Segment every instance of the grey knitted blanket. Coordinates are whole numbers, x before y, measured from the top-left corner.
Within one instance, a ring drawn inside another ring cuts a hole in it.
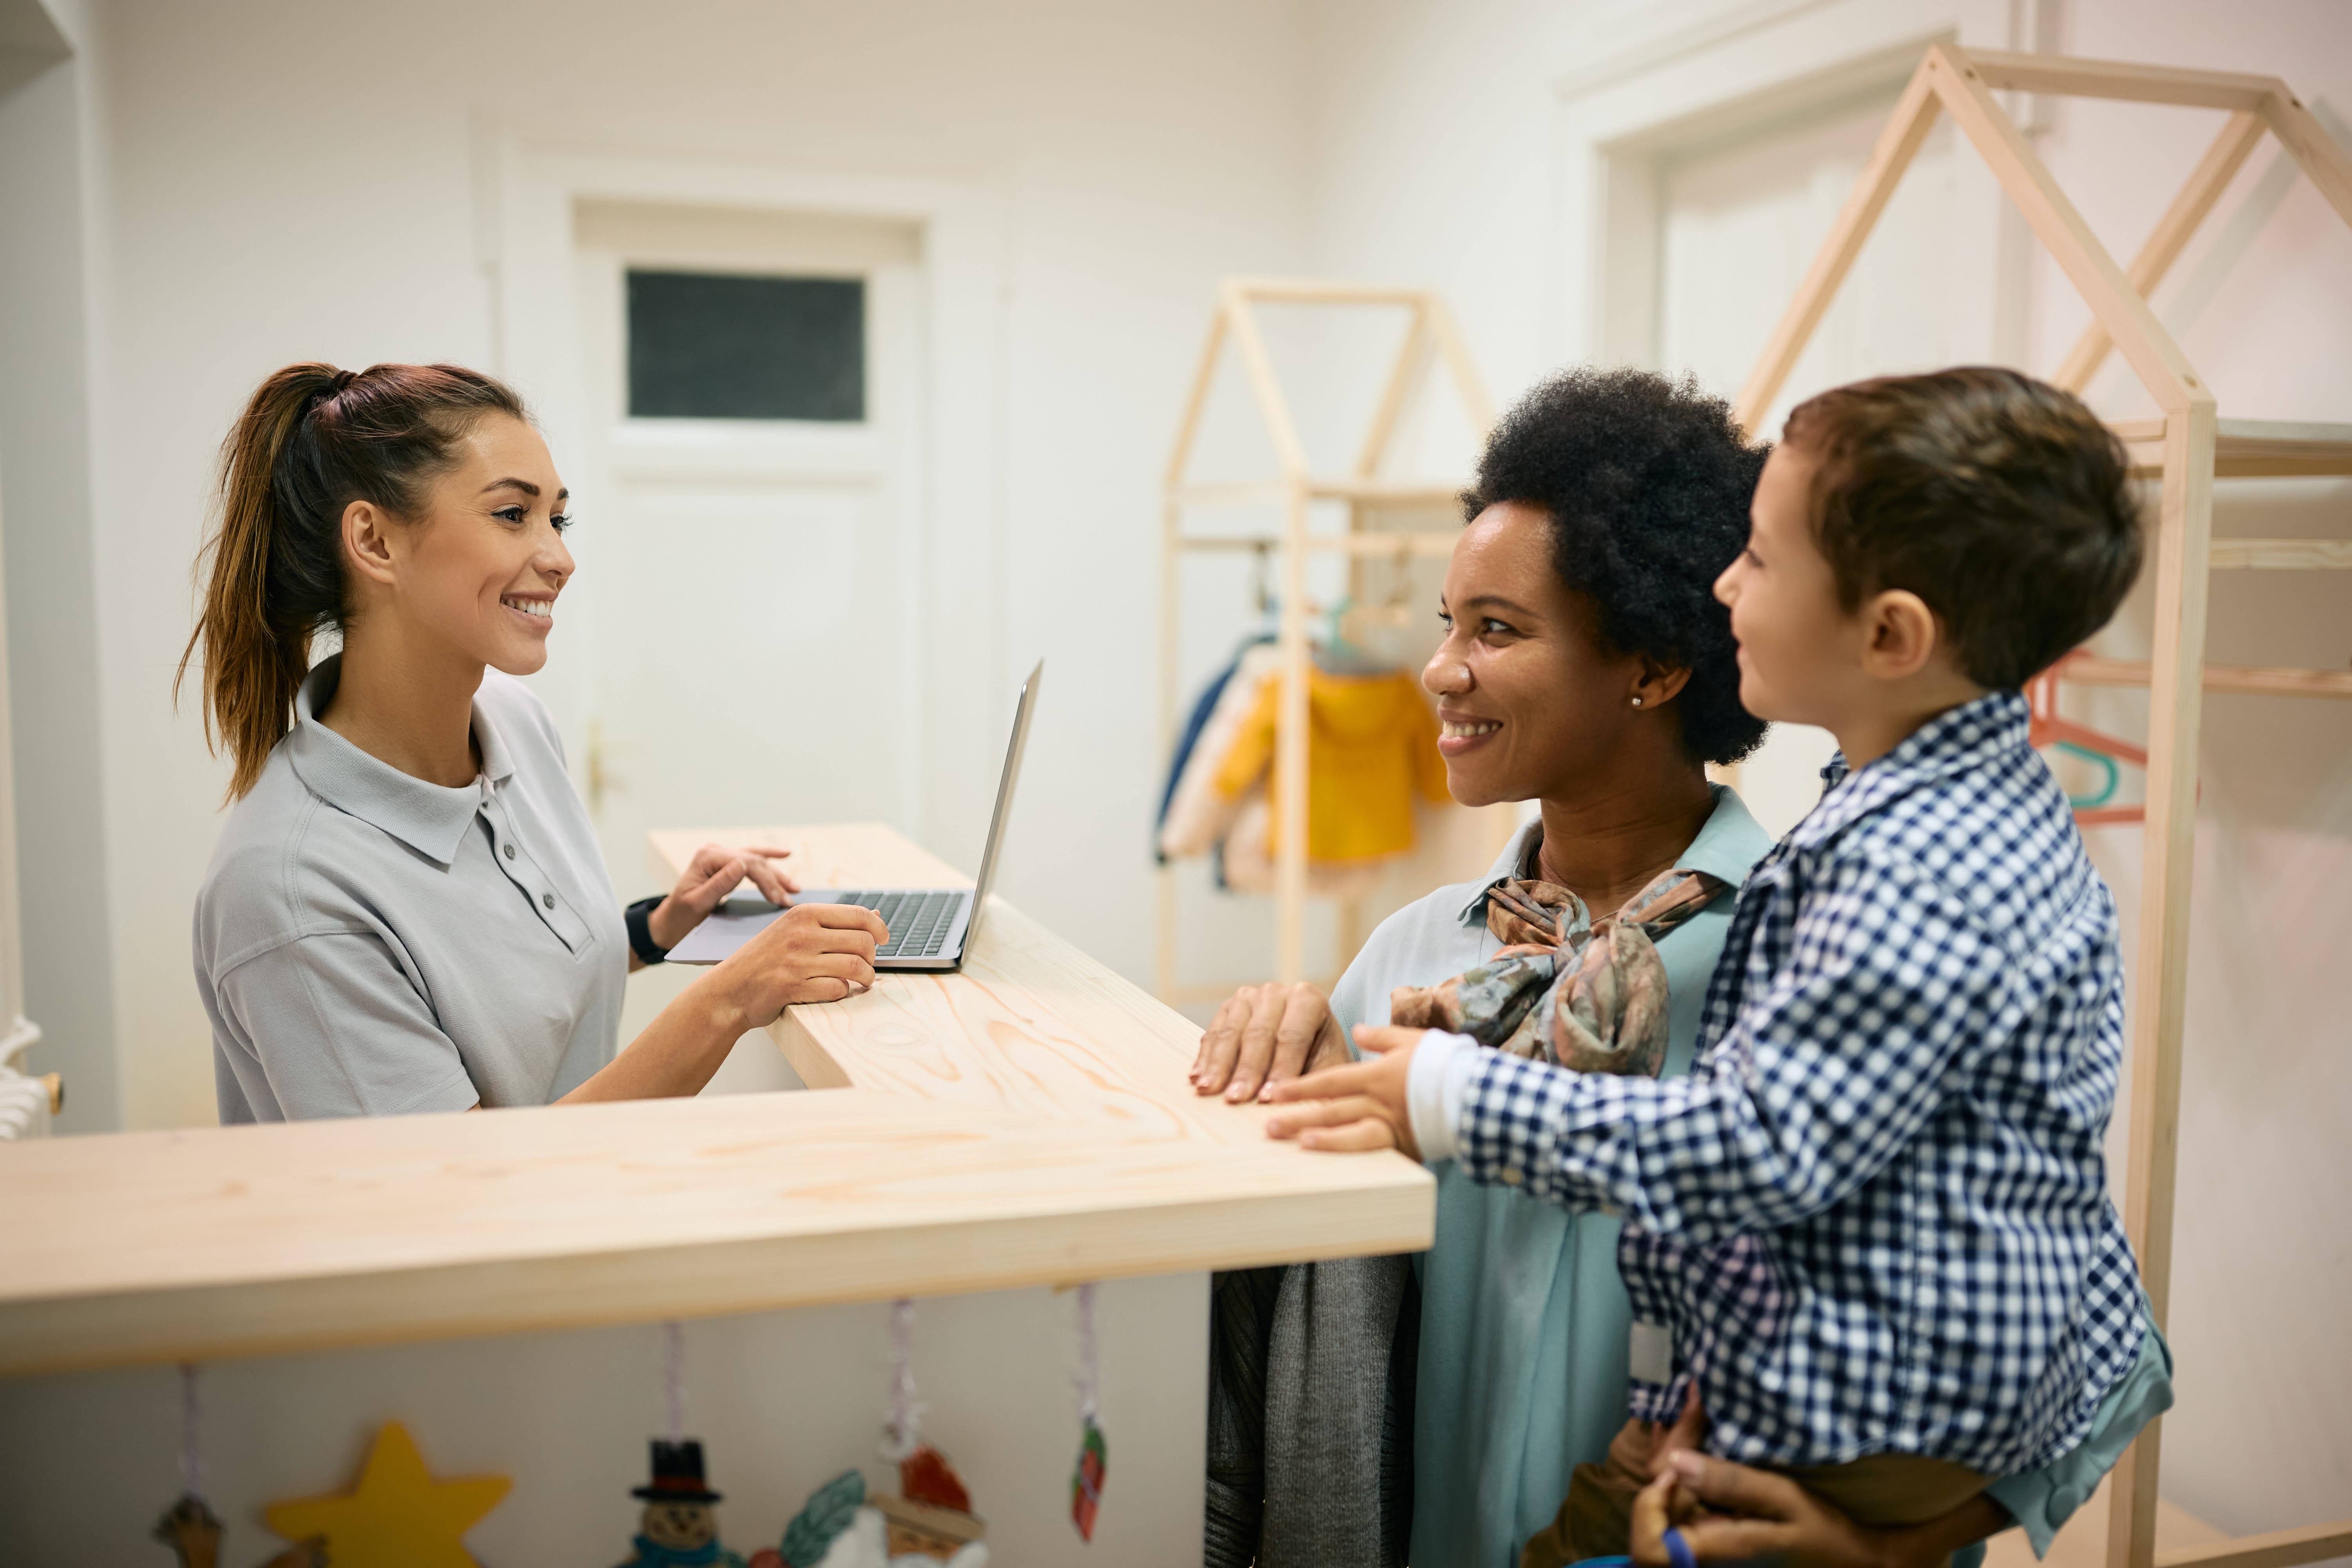
[[[1419,1327],[1419,1294],[1409,1256],[1292,1265],[1215,1275],[1213,1279],[1204,1565],[1215,1568],[1404,1568],[1411,1528],[1413,1394]]]

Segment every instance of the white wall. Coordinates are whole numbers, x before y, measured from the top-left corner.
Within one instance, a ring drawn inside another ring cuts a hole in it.
[[[525,127],[535,139],[856,173],[980,179],[1003,191],[1007,212],[999,404],[1003,585],[1007,666],[1046,655],[1054,666],[1004,882],[1006,893],[1130,974],[1148,974],[1150,888],[1146,853],[1158,742],[1149,625],[1156,595],[1157,470],[1219,275],[1294,268],[1304,256],[1304,76],[1294,10],[1231,1],[1106,7],[1054,0],[975,5],[763,4],[418,4],[386,9],[252,0],[235,5],[100,5],[92,61],[104,135],[95,451],[100,712],[113,766],[102,786],[126,1127],[207,1121],[212,1097],[207,1033],[187,969],[187,912],[215,836],[222,768],[205,756],[194,713],[171,714],[168,677],[191,620],[189,575],[215,446],[258,376],[289,359],[492,361],[490,292],[477,262],[475,135],[481,125]],[[932,764],[968,776],[980,818],[993,761],[949,753]],[[942,852],[976,862],[977,829],[963,821],[942,827]]]
[[[34,1071],[62,1071],[68,1089],[60,1131],[111,1128],[118,1116],[116,1047],[106,893],[107,831],[100,805],[101,766],[96,608],[87,451],[89,366],[85,326],[85,65],[65,49],[81,17],[70,8],[56,20],[29,0],[0,5],[0,476],[25,954],[26,1011],[46,1033],[27,1060]]]
[[[2352,857],[2352,704],[2221,697],[2209,703],[2172,1320],[2181,1405],[2166,1427],[2166,1491],[2174,1501],[2233,1532],[2277,1529],[2352,1515],[2352,1365],[2341,1332],[2352,1271],[2336,1197],[2352,1189],[2352,1149],[2339,1131],[2352,1095],[2352,1034],[2337,983]],[[1600,205],[1583,205],[1601,149],[1575,138],[1581,106],[1612,92],[1684,98],[1784,55],[1798,76],[1903,37],[1955,28],[1964,44],[2016,47],[2036,8],[1911,0],[1552,6],[1513,0],[1326,0],[1317,6],[1316,261],[1321,271],[1435,282],[1457,299],[1479,358],[1506,395],[1544,370],[1602,350],[1590,305]],[[2159,305],[2221,397],[2224,416],[2352,419],[2352,238],[2306,185],[2271,175],[2269,143],[2222,207],[2226,243],[2191,252]],[[2176,0],[2071,0],[2050,19],[2068,53],[2283,74],[2322,112],[2352,119],[2352,8],[2286,0],[2218,8]],[[2218,128],[2219,116],[2106,105],[2068,105],[2044,140],[2052,165],[2114,251],[2127,257]],[[2216,579],[2210,656],[2218,662],[2346,665],[2352,611],[2342,574],[2231,574]],[[2217,531],[2345,536],[2352,483],[2264,490],[2225,485]],[[2025,295],[1986,310],[1987,332],[2015,331],[2047,374],[2085,315],[2055,268],[2033,265]],[[2137,831],[2093,833],[2093,856],[2136,914]],[[2126,735],[2141,732],[2145,698],[2117,696],[2082,713]],[[2114,417],[2140,413],[2128,386],[2111,374],[2095,398]],[[2144,656],[2146,618],[2127,610],[2114,636]]]

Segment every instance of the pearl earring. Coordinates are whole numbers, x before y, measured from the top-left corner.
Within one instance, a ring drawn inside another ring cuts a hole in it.
[[[1634,696],[1632,700],[1632,705],[1637,708],[1643,706],[1643,699],[1638,696]]]

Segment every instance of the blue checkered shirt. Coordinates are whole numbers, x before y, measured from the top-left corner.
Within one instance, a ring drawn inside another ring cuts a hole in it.
[[[2086,859],[2064,795],[2028,742],[2028,708],[2017,693],[1998,691],[1936,717],[1877,763],[1851,776],[1834,761],[1822,802],[1749,876],[1714,976],[1692,1073],[1673,1081],[1572,1073],[1500,1052],[1484,1052],[1458,1116],[1457,1155],[1475,1180],[1517,1185],[1567,1206],[1622,1214],[1620,1263],[1636,1317],[1672,1332],[1671,1382],[1633,1384],[1633,1415],[1670,1420],[1696,1376],[1717,1454],[1744,1462],[1828,1465],[1882,1451],[1929,1456],[1996,1476],[2038,1468],[2080,1444],[2105,1392],[2133,1365],[2143,1329],[2137,1268],[2106,1189],[2103,1152],[2122,1051],[2121,974],[2113,899]]]

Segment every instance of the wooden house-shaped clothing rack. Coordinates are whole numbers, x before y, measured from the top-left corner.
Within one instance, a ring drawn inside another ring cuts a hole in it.
[[[2126,1182],[2126,1222],[2159,1325],[2166,1316],[2169,1289],[2200,707],[2206,691],[2323,698],[2352,698],[2352,672],[2206,666],[2203,658],[2210,570],[2352,568],[2352,542],[2210,539],[2215,479],[2352,475],[2352,426],[2221,419],[2211,393],[2147,301],[2264,133],[2273,133],[2336,213],[2352,226],[2352,161],[2278,78],[1931,46],[1738,401],[1741,425],[1755,433],[1939,111],[1950,114],[2091,308],[2095,320],[2053,379],[2078,394],[2111,350],[2118,351],[2164,413],[2159,417],[2116,426],[2137,474],[2161,479],[2161,503],[2156,529],[2153,650],[2147,664],[2075,654],[2057,668],[2066,681],[2151,687],[2141,914],[2132,972],[2130,1152]],[[2227,110],[2231,119],[2126,269],[2114,261],[1993,94],[2000,89]],[[2109,1568],[2154,1568],[2160,1421],[2147,1426],[2116,1472],[2107,1539]],[[2161,1568],[2284,1568],[2352,1553],[2352,1520],[2165,1553]]]
[[[1172,745],[1178,727],[1182,559],[1190,552],[1280,552],[1280,693],[1276,717],[1275,826],[1278,934],[1272,976],[1287,982],[1305,978],[1304,919],[1307,888],[1308,668],[1307,561],[1310,552],[1340,552],[1350,558],[1450,555],[1455,532],[1368,526],[1384,511],[1452,506],[1464,484],[1385,479],[1382,471],[1409,406],[1427,380],[1433,358],[1442,361],[1475,435],[1483,442],[1494,412],[1449,309],[1433,290],[1308,279],[1225,279],[1183,412],[1165,479],[1161,617],[1161,732]],[[1313,471],[1255,311],[1260,304],[1314,307],[1384,307],[1410,312],[1403,342],[1385,380],[1352,468],[1343,477]],[[1237,353],[1280,469],[1278,477],[1251,483],[1194,483],[1188,475],[1221,359],[1229,342]],[[1157,977],[1159,995],[1171,1003],[1223,997],[1227,988],[1204,988],[1197,994],[1177,983],[1177,886],[1172,867],[1160,870]],[[1280,532],[1189,533],[1184,520],[1196,508],[1279,505],[1285,518]],[[1346,505],[1346,532],[1310,532],[1310,509],[1330,501]]]

